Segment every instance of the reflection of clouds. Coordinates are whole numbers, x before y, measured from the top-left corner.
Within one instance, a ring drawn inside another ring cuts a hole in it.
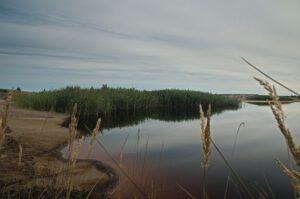
[[[2,82],[4,73],[0,74],[0,83],[12,86],[17,83],[14,77],[30,71],[32,66],[47,71],[47,75],[55,75],[59,69],[65,78],[72,78],[74,74],[81,72],[92,77],[83,79],[87,85],[95,82],[106,83],[110,82],[121,85],[128,85],[150,89],[169,86],[182,88],[203,89],[200,85],[204,85],[205,90],[217,92],[235,92],[252,93],[261,91],[251,78],[257,73],[246,66],[238,57],[242,55],[271,75],[278,78],[296,90],[300,90],[297,78],[300,74],[299,65],[299,39],[300,27],[297,22],[299,15],[297,2],[267,4],[260,1],[223,3],[211,1],[210,2],[192,1],[188,3],[181,1],[160,1],[156,0],[149,2],[136,0],[124,1],[102,1],[94,0],[87,2],[78,1],[75,3],[56,1],[43,2],[32,0],[26,2],[5,1],[0,4],[0,54],[1,58],[0,65],[1,71],[5,69],[8,82]],[[29,88],[40,89],[39,85],[33,85],[28,82],[29,77],[17,82]],[[72,79],[61,81],[62,85],[72,83]],[[7,67],[20,69],[9,73]],[[52,80],[43,84],[56,84]]]

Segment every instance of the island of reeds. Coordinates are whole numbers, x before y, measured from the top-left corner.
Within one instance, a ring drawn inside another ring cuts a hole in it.
[[[17,95],[14,99],[15,104],[22,107],[38,110],[51,111],[66,113],[70,113],[74,104],[77,103],[79,112],[81,119],[91,116],[106,118],[112,115],[147,113],[172,111],[183,112],[181,111],[193,110],[197,115],[197,107],[201,104],[206,108],[210,103],[215,110],[228,109],[237,109],[239,106],[239,100],[220,95],[197,91],[173,89],[156,90],[152,91],[143,90],[139,90],[132,88],[112,88],[104,85],[100,88],[93,88],[67,87],[60,89],[44,91],[19,95]]]

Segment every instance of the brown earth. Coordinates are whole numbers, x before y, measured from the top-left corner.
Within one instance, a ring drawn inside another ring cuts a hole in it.
[[[5,140],[0,149],[0,186],[15,189],[32,189],[32,187],[46,188],[51,187],[61,188],[67,182],[67,160],[63,159],[60,150],[67,144],[68,136],[68,129],[61,126],[67,115],[55,113],[30,110],[20,108],[12,106],[10,110],[8,125],[10,133],[6,134]],[[92,198],[105,198],[116,186],[119,177],[112,168],[98,161],[90,160],[78,160],[71,176],[73,185],[75,191],[86,192],[93,190]],[[23,149],[21,164],[19,164],[19,143]],[[2,110],[5,100],[0,100],[0,110]]]

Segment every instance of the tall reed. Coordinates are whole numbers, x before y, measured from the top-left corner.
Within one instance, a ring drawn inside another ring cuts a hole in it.
[[[14,91],[10,91],[7,96],[6,101],[3,108],[2,115],[0,122],[0,146],[1,146],[5,138],[5,134],[7,129],[7,125],[9,116],[9,112],[12,100],[13,92]]]
[[[77,126],[78,121],[76,117],[77,111],[77,105],[76,103],[73,107],[73,111],[72,112],[70,120],[71,119],[69,126],[69,137],[68,141],[69,151],[69,155],[71,154],[73,146],[73,142],[76,136],[76,132]]]
[[[205,121],[205,115],[201,104],[199,105],[200,113],[200,121],[201,131],[202,151],[202,158],[203,178],[203,198],[207,198],[206,187],[205,182],[206,184],[206,171],[208,170],[210,158],[211,150],[211,134],[210,127],[211,109],[211,105],[208,106],[207,115],[206,114],[207,118]]]
[[[76,153],[79,153],[77,147],[76,150],[73,149],[74,143],[76,136],[77,125],[78,121],[76,117],[77,111],[77,105],[75,102],[75,106],[74,104],[73,109],[70,120],[71,120],[69,126],[69,135],[68,142],[69,154],[69,158],[67,171],[67,193],[66,198],[69,198],[71,194],[73,187],[73,175],[72,173],[75,166],[78,154]]]
[[[211,151],[211,134],[210,127],[211,109],[211,105],[209,105],[207,112],[207,118],[205,121],[205,115],[203,111],[201,104],[200,107],[200,118],[201,132],[202,150],[203,157],[202,160],[202,166],[204,170],[207,170],[209,166],[210,157]]]
[[[96,123],[96,125],[92,132],[91,138],[89,143],[88,150],[90,154],[91,151],[96,138],[96,136],[100,128],[101,120],[101,118],[99,118]]]

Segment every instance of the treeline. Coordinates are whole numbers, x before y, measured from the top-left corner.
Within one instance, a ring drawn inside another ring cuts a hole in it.
[[[67,87],[62,89],[45,91],[35,93],[25,94],[20,96],[16,96],[14,100],[17,105],[32,109],[49,111],[50,110],[58,112],[69,113],[76,102],[77,104],[81,115],[97,115],[102,116],[120,113],[121,112],[140,112],[166,109],[170,110],[195,109],[197,110],[200,103],[206,108],[210,103],[215,108],[237,108],[239,105],[239,101],[224,96],[202,92],[186,90],[170,89],[154,91],[142,91],[131,88],[132,89],[122,88],[111,88],[103,85],[102,88],[93,89],[95,88],[86,89],[78,87]]]

